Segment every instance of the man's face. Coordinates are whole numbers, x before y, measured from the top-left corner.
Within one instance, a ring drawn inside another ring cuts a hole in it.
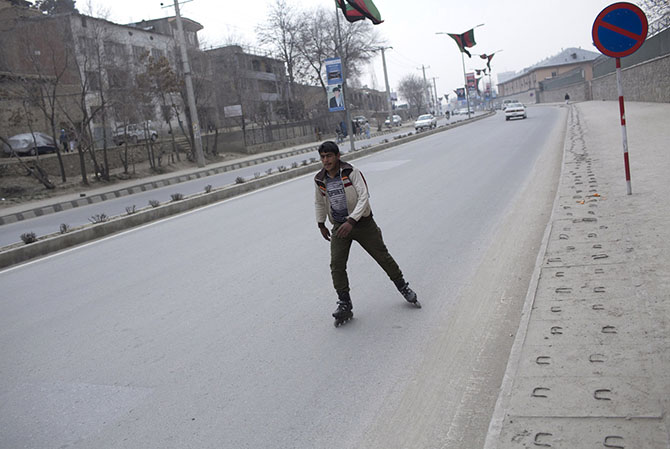
[[[323,166],[325,170],[331,172],[337,169],[341,155],[330,152],[325,152],[320,154],[320,158]]]
[[[335,97],[338,98],[339,98],[339,97],[341,93],[339,90],[336,90],[333,92]]]

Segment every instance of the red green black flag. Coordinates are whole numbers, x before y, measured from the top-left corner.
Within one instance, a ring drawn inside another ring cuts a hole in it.
[[[488,55],[484,54],[480,55],[480,58],[483,59],[487,59],[487,66],[490,72],[490,69],[491,71],[490,64],[491,60],[493,57],[495,53]]]
[[[338,6],[342,11],[346,19],[350,22],[367,19],[371,20],[374,26],[383,22],[380,14],[372,0],[336,0]]]
[[[466,53],[471,58],[471,54],[465,49],[472,47],[476,44],[474,36],[474,29],[472,29],[460,35],[456,34],[449,34],[449,36],[453,38],[456,42],[461,52]]]
[[[351,6],[347,4],[346,0],[336,0],[337,5],[342,11],[347,21],[352,22],[352,23],[359,20],[364,20],[365,16],[357,10]]]

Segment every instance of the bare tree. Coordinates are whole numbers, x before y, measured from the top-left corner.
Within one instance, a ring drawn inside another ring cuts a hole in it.
[[[340,20],[340,33],[338,33],[336,11],[322,8],[304,12],[302,16],[300,38],[300,53],[304,60],[306,82],[310,84],[320,85],[326,90],[326,83],[323,78],[324,60],[339,55],[345,68],[348,80],[353,80],[361,75],[365,67],[374,56],[379,47],[385,43],[369,22],[365,21],[360,21],[352,23]]]
[[[268,16],[266,22],[256,28],[257,37],[260,44],[269,48],[278,55],[279,59],[283,61],[286,67],[288,79],[287,113],[289,120],[292,116],[291,109],[291,102],[293,99],[293,92],[296,76],[296,72],[301,59],[300,46],[300,31],[302,27],[301,17],[295,7],[287,4],[286,0],[275,0],[274,4],[271,8]]]
[[[22,42],[22,52],[35,74],[34,78],[23,77],[23,86],[26,96],[42,113],[49,126],[51,135],[55,143],[59,142],[57,129],[61,128],[58,122],[58,101],[68,101],[64,96],[64,81],[68,76],[72,57],[71,48],[63,44],[67,39],[67,34],[61,21],[50,20],[48,24],[42,21],[41,25],[31,27],[34,32],[24,34]],[[56,143],[56,150],[62,182],[66,182],[66,175],[60,146]]]
[[[410,108],[415,107],[416,109],[417,115],[421,114],[425,106],[424,99],[427,86],[423,79],[415,74],[409,74],[402,78],[399,83],[398,90],[403,97],[408,101]]]

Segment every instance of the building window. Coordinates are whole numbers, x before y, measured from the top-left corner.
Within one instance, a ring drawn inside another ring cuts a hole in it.
[[[252,67],[253,71],[261,71],[260,68],[260,61],[256,60],[253,60],[252,63]]]
[[[127,78],[128,80],[127,74],[125,71],[117,69],[108,69],[107,74],[109,86],[111,88],[123,88],[127,86]]]
[[[117,57],[121,58],[125,56],[125,49],[124,45],[116,42],[110,41],[104,41],[104,48],[106,57],[116,58]]]
[[[151,56],[156,60],[157,60],[164,57],[165,56],[165,52],[163,50],[154,48],[152,49],[151,50]]]
[[[99,73],[94,71],[85,71],[85,82],[87,83],[89,91],[101,91],[101,85],[100,80]]]
[[[148,57],[148,52],[144,47],[132,45],[133,58],[138,62],[141,62],[147,55]]]

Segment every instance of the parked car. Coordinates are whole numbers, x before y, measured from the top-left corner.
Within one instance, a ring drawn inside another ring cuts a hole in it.
[[[385,126],[390,127],[394,127],[403,125],[402,124],[402,118],[398,115],[393,115],[392,117],[388,117],[385,121]]]
[[[127,141],[132,144],[135,144],[141,141],[149,140],[154,141],[158,138],[158,133],[152,126],[150,121],[144,123],[132,124],[117,127],[113,132],[112,139],[116,145],[122,145]]]
[[[527,118],[526,110],[524,105],[520,103],[508,103],[504,110],[505,118],[507,121],[513,118],[521,117],[523,119]]]
[[[414,124],[415,130],[417,131],[425,129],[432,129],[437,127],[437,119],[431,114],[425,114],[418,117]]]
[[[15,153],[19,155],[32,155],[56,152],[56,145],[52,137],[41,132],[34,132],[32,133],[25,133],[16,135],[9,138],[8,142],[11,148],[3,143],[3,149],[6,154],[11,154]]]

